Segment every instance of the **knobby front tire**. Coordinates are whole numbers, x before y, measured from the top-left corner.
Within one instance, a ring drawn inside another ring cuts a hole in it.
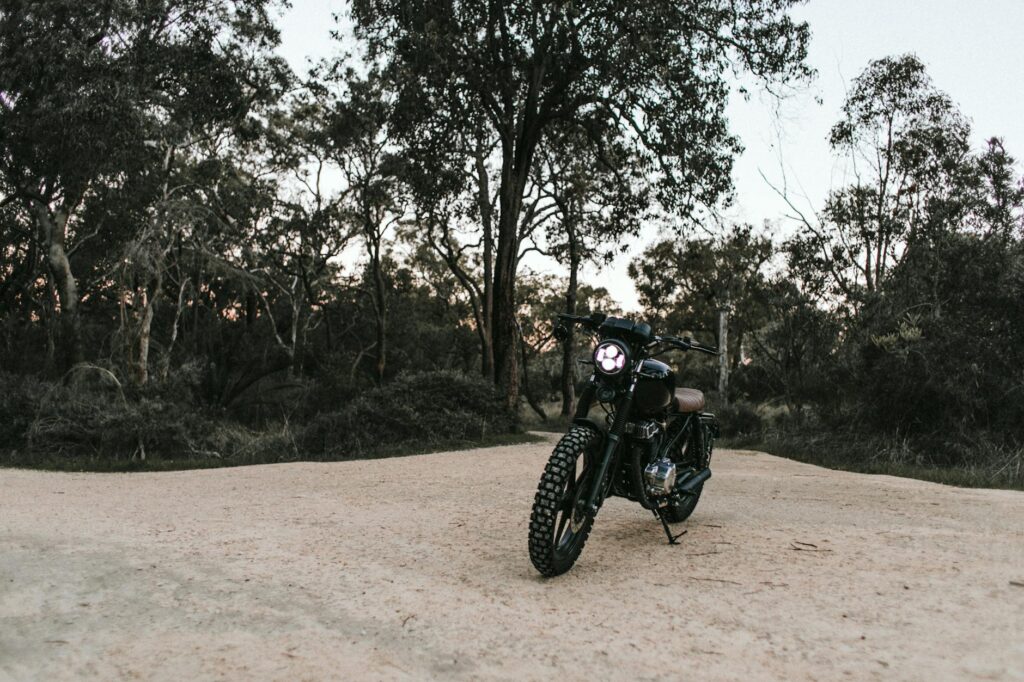
[[[572,428],[557,444],[541,477],[531,515],[529,534],[529,554],[534,567],[545,577],[553,577],[568,571],[581,553],[591,529],[593,518],[589,515],[578,515],[574,522],[573,516],[580,496],[586,494],[591,474],[596,468],[593,449],[599,442],[599,435],[589,428],[578,426]]]

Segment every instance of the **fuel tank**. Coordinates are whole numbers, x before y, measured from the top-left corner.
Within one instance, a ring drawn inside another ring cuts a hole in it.
[[[633,414],[638,418],[653,417],[663,414],[671,402],[675,389],[675,378],[674,373],[668,365],[655,359],[648,359],[643,362],[642,369],[642,376],[638,380],[634,398]]]

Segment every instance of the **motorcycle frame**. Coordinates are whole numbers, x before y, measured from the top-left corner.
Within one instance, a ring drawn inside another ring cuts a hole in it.
[[[614,418],[610,427],[606,429],[588,416],[597,392],[596,383],[592,378],[580,395],[573,423],[590,428],[600,436],[600,454],[596,462],[597,474],[590,482],[590,487],[580,499],[585,513],[592,517],[596,515],[602,503],[611,493],[614,478],[608,473],[617,471],[621,465],[622,443],[631,440],[624,432],[632,411],[634,394],[639,376],[633,371],[628,387],[614,403]],[[695,438],[693,445],[703,451],[704,445],[704,432],[700,427],[707,419],[714,425],[714,417],[709,414],[695,412],[679,415],[675,418],[685,420],[677,433],[661,449],[670,452],[679,438]],[[656,505],[649,500],[641,484],[640,489],[631,492],[646,509],[654,509]]]

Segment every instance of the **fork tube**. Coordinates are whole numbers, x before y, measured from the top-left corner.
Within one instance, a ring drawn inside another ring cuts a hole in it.
[[[583,389],[577,399],[577,404],[574,418],[587,418],[591,407],[596,389],[592,378]]]
[[[586,502],[586,510],[589,515],[595,516],[605,489],[604,483],[613,462],[616,458],[617,449],[631,412],[636,382],[634,377],[626,394],[621,401],[619,407],[616,412],[614,421],[606,436],[605,445],[599,467],[597,476],[594,480]]]

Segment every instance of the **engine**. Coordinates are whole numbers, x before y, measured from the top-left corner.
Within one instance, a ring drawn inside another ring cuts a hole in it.
[[[663,441],[659,436],[664,433],[665,424],[656,420],[643,420],[627,423],[626,432],[633,437],[636,443],[635,457],[639,457],[641,465],[646,461],[643,471],[643,483],[647,498],[664,498],[673,493],[677,479],[676,465],[667,457],[657,455]]]
[[[658,459],[647,465],[644,470],[644,478],[647,488],[648,497],[665,497],[674,491],[677,475],[676,464],[667,459]]]

